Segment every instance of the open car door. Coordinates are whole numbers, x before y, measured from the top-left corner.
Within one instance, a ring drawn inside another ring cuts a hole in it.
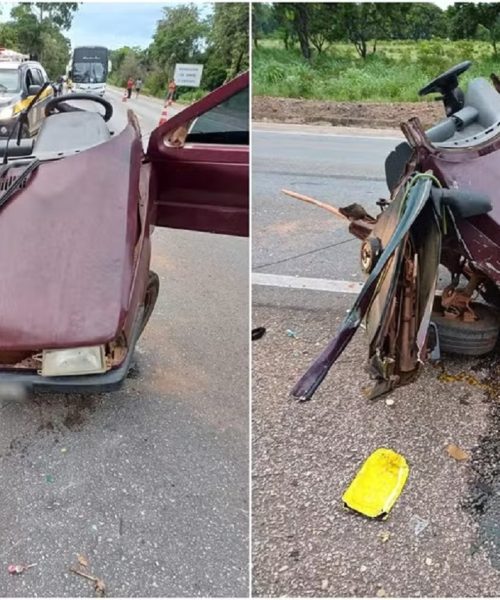
[[[249,236],[249,76],[247,72],[220,87],[158,127],[151,135],[146,157],[151,163],[151,181],[150,196],[155,205],[156,215],[154,221],[156,225],[175,228],[242,236]]]

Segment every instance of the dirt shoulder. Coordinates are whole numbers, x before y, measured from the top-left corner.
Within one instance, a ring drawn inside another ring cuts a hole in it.
[[[305,124],[329,124],[335,126],[382,128],[399,128],[400,123],[413,116],[418,116],[426,129],[445,116],[441,102],[403,102],[399,103],[391,102],[384,103],[368,102],[341,102],[255,96],[253,100],[253,121]]]

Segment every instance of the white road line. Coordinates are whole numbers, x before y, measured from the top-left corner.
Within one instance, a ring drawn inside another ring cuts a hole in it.
[[[396,141],[400,142],[405,139],[403,137],[358,135],[352,135],[332,133],[312,132],[285,131],[269,130],[263,130],[253,129],[253,135],[258,134],[267,133],[277,135],[310,136],[321,137],[345,138],[350,139],[381,140]]]
[[[405,139],[402,133],[400,136],[398,133],[387,130],[383,130],[379,132],[376,130],[370,130],[364,131],[361,129],[352,128],[351,131],[345,131],[350,128],[338,128],[342,130],[330,130],[319,126],[314,130],[315,125],[306,130],[295,129],[292,123],[286,130],[279,127],[273,128],[264,128],[253,122],[252,125],[252,134],[257,134],[290,135],[296,135],[320,137],[333,137],[353,139],[378,140],[400,141]]]
[[[339,293],[358,294],[362,288],[363,284],[362,282],[301,277],[260,273],[252,273],[252,284],[257,285],[293,289],[298,289]]]
[[[357,294],[361,291],[364,282],[359,282],[343,280],[335,280],[316,278],[311,278],[296,276],[292,276],[258,273],[253,272],[252,275],[252,285],[256,285],[292,289],[298,289],[314,291],[322,291],[334,293]],[[436,289],[434,295],[442,296],[442,290]]]

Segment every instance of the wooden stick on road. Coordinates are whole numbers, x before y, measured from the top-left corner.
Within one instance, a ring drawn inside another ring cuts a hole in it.
[[[331,213],[337,217],[342,219],[349,220],[346,216],[341,213],[337,208],[329,204],[320,201],[308,196],[295,192],[284,189],[281,189],[282,193],[299,200],[310,203],[326,210]]]

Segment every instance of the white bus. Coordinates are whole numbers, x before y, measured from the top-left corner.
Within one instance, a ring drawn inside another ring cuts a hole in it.
[[[106,90],[106,83],[108,75],[111,69],[111,62],[109,58],[109,52],[107,48],[96,46],[81,46],[75,48],[72,53],[71,60],[68,66],[67,74],[73,83],[72,91],[76,93],[80,92],[89,93],[94,93],[103,96]]]

